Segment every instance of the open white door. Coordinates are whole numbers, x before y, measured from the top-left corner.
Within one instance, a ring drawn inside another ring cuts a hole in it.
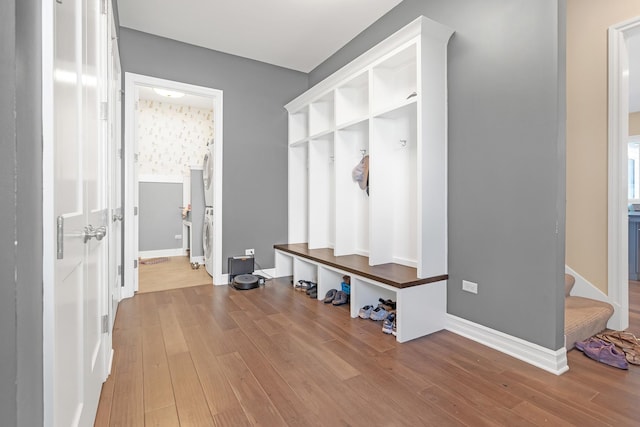
[[[54,22],[43,22],[43,121],[53,127],[53,138],[44,137],[50,157],[45,156],[45,171],[49,172],[52,183],[46,196],[51,202],[50,210],[45,206],[45,214],[54,216],[44,221],[54,221],[58,225],[45,236],[45,246],[54,241],[57,258],[51,266],[52,277],[47,277],[45,285],[45,425],[64,426],[87,426],[93,424],[102,384],[106,377],[104,356],[110,352],[110,341],[103,332],[103,317],[107,312],[107,249],[106,238],[108,217],[107,200],[106,122],[100,116],[105,50],[105,20],[98,0],[67,0],[54,3],[53,9],[43,8],[43,21],[50,19]]]
[[[118,303],[121,299],[122,273],[122,224],[123,216],[121,182],[122,170],[121,124],[121,70],[115,24],[112,10],[110,8],[108,16],[108,27],[107,42],[109,47],[107,60],[108,90],[107,94],[109,110],[108,132],[109,176],[108,181],[111,185],[108,190],[110,214],[109,229],[109,248],[108,323],[107,334],[111,337]],[[108,363],[111,359],[111,354],[108,354]],[[110,368],[109,362],[106,369]]]

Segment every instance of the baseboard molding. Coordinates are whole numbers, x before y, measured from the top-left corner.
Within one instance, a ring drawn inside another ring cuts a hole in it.
[[[139,258],[143,259],[163,257],[186,256],[186,252],[181,248],[176,248],[172,249],[157,250],[145,251],[139,251]]]
[[[255,270],[254,273],[255,274],[265,277],[268,279],[276,277],[275,274],[275,268],[271,268],[269,269]],[[229,282],[229,275],[227,274],[222,274],[222,282],[220,283],[215,283],[215,285],[227,285]]]
[[[447,330],[477,342],[556,375],[560,375],[569,369],[567,362],[565,347],[555,351],[543,347],[538,345],[487,327],[475,323],[447,313]]]
[[[205,257],[203,256],[192,256],[194,257],[190,257],[190,262],[193,263],[197,262],[198,263],[202,265],[206,264],[205,263]]]

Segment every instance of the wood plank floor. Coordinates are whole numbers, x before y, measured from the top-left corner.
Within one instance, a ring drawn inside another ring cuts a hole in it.
[[[146,264],[142,260],[139,264],[139,271],[138,293],[154,292],[213,283],[213,279],[206,271],[203,264],[196,270],[192,269],[189,260],[189,256],[177,256],[175,257],[167,257],[167,261],[158,263]]]
[[[347,306],[336,307],[309,299],[304,293],[292,290],[287,280],[271,280],[263,288],[241,292],[225,286],[201,286],[137,295],[120,303],[113,337],[115,353],[112,374],[104,385],[95,425],[100,426],[405,426],[554,426],[569,425],[592,426],[638,426],[640,418],[640,366],[623,371],[597,363],[575,350],[568,353],[570,371],[558,377],[445,330],[404,344],[397,344],[392,336],[382,334],[380,322],[349,318]],[[640,284],[631,284],[632,329],[638,331],[640,324]]]

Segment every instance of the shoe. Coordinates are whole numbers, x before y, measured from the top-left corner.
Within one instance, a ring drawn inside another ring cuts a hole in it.
[[[349,296],[345,293],[341,291],[337,291],[336,295],[332,303],[335,306],[346,304],[347,304],[349,300]]]
[[[369,305],[365,305],[365,306],[359,309],[358,316],[363,319],[368,319],[370,316],[373,309],[373,306]]]
[[[395,315],[396,314],[392,313],[388,315],[386,319],[384,319],[382,328],[382,332],[386,334],[392,334],[393,330],[393,326],[395,321]]]
[[[332,289],[327,292],[323,301],[326,304],[331,303],[335,298],[338,291],[336,289]]]
[[[397,336],[397,320],[394,316],[394,319],[392,325],[392,332],[391,332],[393,336]]]
[[[310,293],[308,290],[307,294],[309,297],[313,299],[317,299],[317,288],[314,288]]]
[[[381,298],[379,298],[379,301],[383,307],[383,308],[389,312],[397,310],[396,309],[396,302],[389,299],[385,300]]]
[[[383,320],[387,317],[389,313],[381,306],[383,305],[380,305],[377,307],[371,312],[370,319],[375,321],[379,321]]]
[[[594,336],[597,338],[610,343],[616,346],[624,352],[627,362],[636,365],[640,365],[640,341],[632,333],[624,331],[615,331],[611,332],[605,332]]]
[[[620,351],[612,344],[597,338],[592,337],[586,340],[578,342],[575,345],[578,350],[583,351],[586,356],[601,363],[621,369],[628,369],[629,367],[624,353]]]
[[[311,284],[311,285],[307,287],[306,292],[307,296],[308,295],[315,290],[317,295],[317,285],[315,284]]]

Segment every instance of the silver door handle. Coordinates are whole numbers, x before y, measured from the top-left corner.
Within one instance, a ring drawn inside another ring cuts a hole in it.
[[[83,233],[84,243],[87,243],[92,237],[99,241],[103,239],[106,235],[107,231],[105,226],[101,226],[95,229],[92,225],[88,225],[84,227]]]
[[[118,221],[122,221],[123,220],[123,216],[121,215],[113,214],[112,217],[112,221],[114,222]]]

